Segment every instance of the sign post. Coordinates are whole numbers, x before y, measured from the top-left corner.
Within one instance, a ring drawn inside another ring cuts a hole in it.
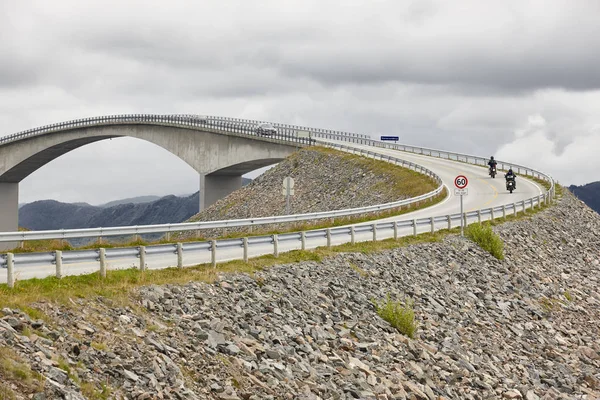
[[[463,175],[460,175],[455,178],[454,183],[456,187],[454,192],[455,196],[460,196],[460,204],[461,226],[461,236],[465,237],[464,236],[464,227],[465,223],[463,203],[463,196],[468,195],[468,188],[467,190],[468,181],[467,177]]]
[[[290,196],[295,194],[294,193],[294,182],[293,178],[289,177],[285,177],[283,181],[283,188],[282,192],[285,197],[286,195],[286,214],[289,215],[290,213]]]

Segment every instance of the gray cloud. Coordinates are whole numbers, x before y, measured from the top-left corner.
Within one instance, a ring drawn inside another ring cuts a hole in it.
[[[554,1],[551,8],[545,1],[484,2],[471,0],[450,3],[439,0],[416,1],[340,2],[325,0],[290,1],[234,2],[176,0],[166,3],[135,0],[127,1],[41,1],[0,3],[0,136],[48,123],[94,115],[130,113],[196,113],[262,119],[368,133],[374,136],[394,133],[410,144],[488,155],[498,151],[504,156],[527,161],[523,146],[547,149],[555,162],[544,166],[565,183],[596,180],[600,162],[575,155],[598,140],[600,89],[600,27],[597,23],[600,7],[597,1]],[[190,193],[198,189],[196,173],[167,152],[131,138],[88,145],[62,157],[36,172],[20,185],[23,201],[51,197],[63,200],[96,203],[137,194]],[[544,122],[542,128],[529,126],[539,116]]]

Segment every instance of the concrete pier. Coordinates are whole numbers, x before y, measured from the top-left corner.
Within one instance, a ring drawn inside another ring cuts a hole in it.
[[[13,232],[18,230],[18,210],[19,196],[18,183],[10,183],[0,182],[0,232],[6,232],[8,231]],[[19,244],[10,242],[6,243],[0,242],[0,251],[14,248]]]

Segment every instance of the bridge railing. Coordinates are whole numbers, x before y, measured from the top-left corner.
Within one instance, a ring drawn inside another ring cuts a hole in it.
[[[192,115],[164,115],[142,114],[127,114],[125,115],[114,115],[85,118],[57,123],[31,129],[6,136],[0,137],[0,146],[13,142],[51,133],[73,129],[101,126],[137,124],[168,126],[201,130],[212,130],[220,132],[228,132],[254,136],[261,136],[255,131],[256,123],[240,120],[228,120],[217,117],[204,117]],[[314,143],[313,138],[299,136],[296,129],[281,127],[276,134],[269,138],[276,139],[303,145],[310,145]]]

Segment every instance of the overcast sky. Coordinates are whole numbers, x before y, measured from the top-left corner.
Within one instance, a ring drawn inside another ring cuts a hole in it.
[[[600,0],[484,1],[360,1],[294,0],[284,1],[162,1],[0,0],[0,136],[50,123],[90,116],[129,113],[189,113],[260,119],[380,135],[398,135],[404,143],[490,156],[527,165],[549,172],[563,184],[583,184],[600,178]],[[61,157],[27,177],[20,185],[20,202],[50,198],[68,202],[83,201],[93,204],[139,195],[189,194],[198,190],[198,173],[170,153],[146,142],[123,138],[91,144]]]

